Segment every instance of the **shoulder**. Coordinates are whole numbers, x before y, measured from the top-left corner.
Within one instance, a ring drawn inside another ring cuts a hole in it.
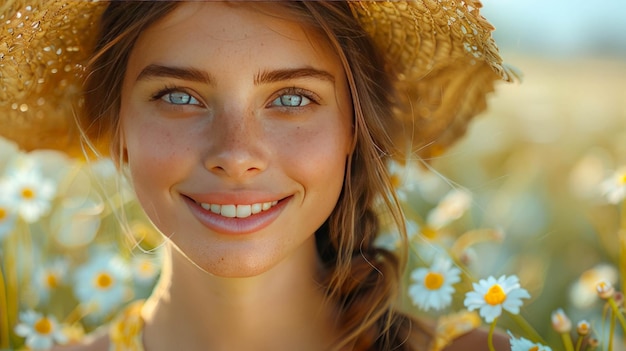
[[[64,345],[55,347],[50,351],[109,351],[109,338],[108,333],[100,333],[100,334],[89,337],[80,343],[76,344],[68,345]]]
[[[488,331],[484,329],[480,328],[479,329],[475,329],[454,339],[443,351],[457,351],[488,350]],[[511,349],[508,336],[501,332],[495,332],[493,338],[493,344],[496,351],[510,351]]]

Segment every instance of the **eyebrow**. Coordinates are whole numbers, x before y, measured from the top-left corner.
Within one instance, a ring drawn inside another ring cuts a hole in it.
[[[192,68],[187,68],[171,66],[167,66],[156,64],[150,64],[143,69],[139,74],[136,81],[147,80],[155,78],[172,78],[203,83],[207,84],[211,84],[215,81],[211,75],[204,71]],[[254,85],[277,82],[301,78],[314,78],[335,83],[335,77],[329,72],[309,67],[304,68],[282,69],[261,72],[255,75],[254,80]]]
[[[254,85],[277,82],[301,78],[314,78],[324,80],[333,83],[335,82],[335,77],[329,72],[308,67],[303,68],[284,69],[264,71],[254,76]]]
[[[154,78],[172,78],[203,83],[210,84],[215,81],[214,80],[211,75],[206,72],[197,69],[159,65],[157,64],[152,64],[145,67],[140,73],[137,78],[137,81],[144,80],[148,80]]]

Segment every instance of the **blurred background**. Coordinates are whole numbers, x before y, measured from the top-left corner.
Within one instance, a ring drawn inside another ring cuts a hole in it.
[[[516,274],[532,296],[522,307],[521,314],[555,350],[562,349],[559,335],[551,329],[550,315],[561,307],[574,323],[582,319],[590,320],[598,338],[602,325],[603,302],[596,297],[595,284],[602,279],[610,281],[620,290],[624,290],[626,249],[619,239],[620,226],[626,243],[626,213],[624,201],[613,203],[607,199],[605,186],[617,172],[623,172],[613,187],[626,191],[626,0],[483,0],[483,14],[497,28],[494,34],[504,60],[523,74],[522,83],[500,84],[490,98],[488,111],[475,119],[462,140],[431,164],[435,173],[416,175],[415,187],[405,194],[417,215],[425,219],[453,188],[466,188],[471,196],[468,206],[455,204],[463,210],[447,219],[440,239],[451,245],[459,236],[477,229],[490,229],[494,240],[480,241],[464,253],[463,260],[475,278]],[[0,264],[12,269],[0,269],[0,346],[0,350],[23,345],[23,340],[12,331],[18,318],[23,324],[22,310],[36,310],[63,321],[68,339],[76,339],[101,324],[130,299],[145,298],[158,275],[160,238],[153,228],[147,225],[130,192],[111,163],[78,164],[64,155],[51,152],[32,152],[26,161],[15,162],[18,147],[0,139],[0,175],[38,169],[29,186],[42,192],[44,184],[57,190],[41,203],[52,205],[49,214],[42,208],[31,222],[18,221],[9,206],[0,202]],[[530,338],[511,319],[499,320],[499,327]],[[99,291],[84,290],[90,281],[106,273],[109,278]],[[432,315],[439,316],[463,308],[461,295],[450,309]],[[92,296],[101,296],[99,312],[89,311]],[[117,194],[106,202],[96,190]],[[123,229],[131,236],[120,236],[119,222],[128,224]],[[613,350],[626,350],[619,339]],[[31,321],[43,320],[42,315],[31,315]],[[134,254],[118,248],[135,248]]]
[[[599,320],[602,312],[601,305],[588,288],[600,277],[606,277],[618,284],[620,206],[608,203],[602,195],[601,183],[626,164],[626,0],[587,1],[581,0],[484,0],[482,14],[497,27],[494,35],[505,61],[523,72],[523,83],[499,85],[491,98],[489,110],[475,120],[464,139],[441,158],[434,161],[433,167],[454,182],[469,189],[475,197],[470,215],[473,226],[500,228],[504,234],[502,242],[477,245],[475,269],[480,276],[517,273],[532,297],[521,312],[552,345],[560,345],[560,340],[550,325],[550,312],[562,307],[574,322],[582,318]]]

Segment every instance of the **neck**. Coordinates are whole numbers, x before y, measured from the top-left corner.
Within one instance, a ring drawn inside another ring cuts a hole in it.
[[[205,272],[192,263],[176,249],[170,249],[161,278],[151,298],[147,301],[142,314],[146,324],[144,338],[146,350],[153,351],[178,349],[191,350],[309,350],[327,349],[332,342],[331,331],[335,330],[332,316],[333,308],[326,302],[324,291],[319,283],[320,269],[313,239],[302,250],[271,269],[257,276],[244,278],[227,278],[217,277]]]

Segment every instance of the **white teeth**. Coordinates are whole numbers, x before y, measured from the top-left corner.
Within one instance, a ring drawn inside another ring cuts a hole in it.
[[[237,214],[236,205],[222,205],[220,214],[225,217],[233,218],[236,217]]]
[[[275,201],[271,202],[257,203],[250,205],[220,205],[216,204],[200,203],[200,206],[204,209],[228,218],[245,218],[250,216],[267,210],[276,205],[279,201]]]
[[[237,208],[236,213],[236,217],[239,218],[245,218],[250,216],[251,214],[251,206],[249,205],[238,205]]]

